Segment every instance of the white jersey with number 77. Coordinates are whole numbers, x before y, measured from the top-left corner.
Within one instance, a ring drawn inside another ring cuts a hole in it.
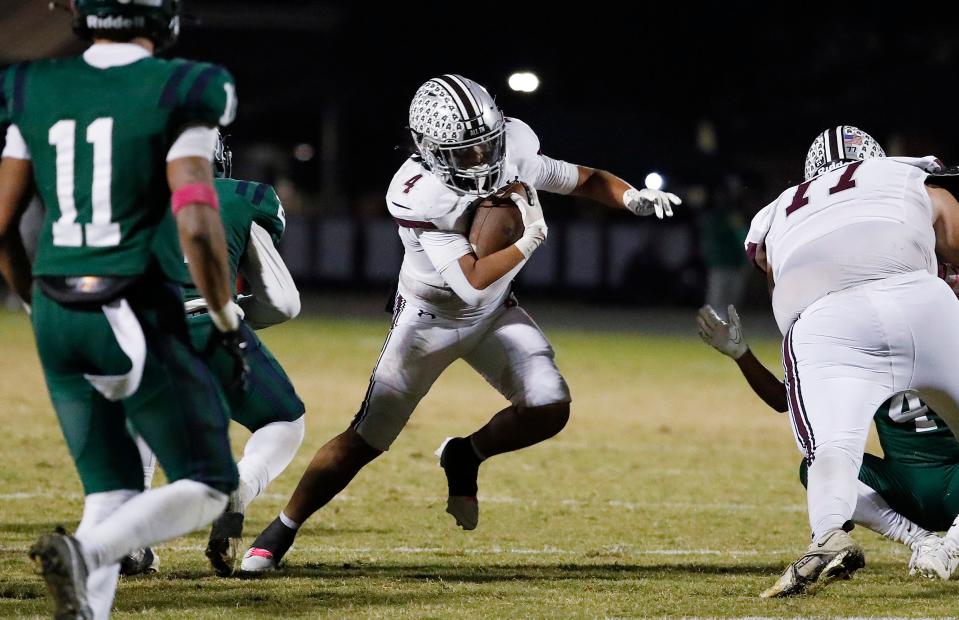
[[[918,167],[886,158],[874,158],[854,162],[787,189],[753,220],[749,239],[763,239],[767,263],[774,279],[773,308],[779,327],[784,334],[805,308],[827,294],[899,274],[921,271],[937,274],[932,204],[925,187],[926,172]],[[756,231],[763,227],[768,229],[764,236]]]

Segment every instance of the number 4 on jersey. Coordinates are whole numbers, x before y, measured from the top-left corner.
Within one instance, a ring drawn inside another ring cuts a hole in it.
[[[837,184],[829,189],[829,194],[832,195],[856,187],[856,181],[852,178],[859,166],[862,165],[863,161],[856,161],[846,167]],[[803,183],[798,186],[792,202],[786,210],[787,216],[809,203],[809,198],[805,196],[808,190],[810,185],[819,179],[812,179]]]
[[[409,194],[411,190],[412,190],[414,186],[423,176],[422,174],[417,174],[404,183],[405,188],[403,191],[404,194]]]
[[[56,192],[61,216],[53,225],[53,245],[64,247],[82,247],[85,235],[87,247],[110,247],[120,244],[120,225],[112,221],[111,185],[112,181],[112,154],[113,118],[103,117],[91,122],[86,131],[86,142],[93,145],[93,168],[91,197],[92,211],[92,222],[82,225],[76,222],[78,215],[74,193],[75,164],[76,160],[76,121],[68,119],[58,121],[49,129],[48,142],[56,148]]]

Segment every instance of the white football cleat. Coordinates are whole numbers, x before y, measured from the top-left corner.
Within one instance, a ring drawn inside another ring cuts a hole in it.
[[[761,598],[778,598],[808,593],[813,585],[821,586],[841,578],[847,579],[857,570],[865,566],[864,551],[843,529],[835,529],[828,532],[820,543],[813,542],[809,546],[805,554],[788,566],[784,573],[774,585],[760,594]]]
[[[944,547],[942,538],[934,534],[928,534],[913,545],[913,552],[909,565],[909,575],[935,579],[948,580],[955,568],[956,558],[950,558]]]
[[[241,562],[240,571],[248,573],[256,573],[271,572],[277,570],[277,563],[274,559],[273,553],[265,549],[252,547],[245,553]]]

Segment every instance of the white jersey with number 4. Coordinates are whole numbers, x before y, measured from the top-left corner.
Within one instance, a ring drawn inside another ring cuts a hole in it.
[[[755,228],[768,227],[764,239],[767,262],[774,278],[773,307],[778,325],[784,334],[803,311],[811,304],[828,294],[900,274],[922,271],[935,275],[937,268],[932,204],[924,185],[927,173],[917,167],[885,158],[875,158],[855,162],[788,189],[753,220],[750,238],[762,238]]]
[[[483,306],[473,306],[460,299],[448,285],[441,273],[461,257],[472,251],[467,239],[468,229],[472,216],[472,206],[479,196],[472,194],[461,194],[446,186],[424,166],[418,157],[410,157],[393,177],[386,195],[386,201],[391,216],[396,220],[405,252],[399,281],[400,293],[437,316],[451,320],[465,319],[474,320],[488,315],[502,304],[509,291],[510,281],[526,262],[522,263],[509,274],[493,285],[496,289]],[[539,153],[539,140],[531,128],[518,119],[508,118],[506,122],[506,150],[504,170],[501,181],[503,185],[518,179],[536,188],[556,193],[569,193],[576,185],[578,170],[576,166],[544,156]]]

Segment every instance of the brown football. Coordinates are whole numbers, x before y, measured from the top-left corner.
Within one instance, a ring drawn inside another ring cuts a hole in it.
[[[516,181],[479,200],[475,209],[468,239],[477,257],[482,258],[505,248],[514,243],[522,237],[524,229],[520,210],[509,197],[512,192],[530,198],[526,187],[522,182]]]

